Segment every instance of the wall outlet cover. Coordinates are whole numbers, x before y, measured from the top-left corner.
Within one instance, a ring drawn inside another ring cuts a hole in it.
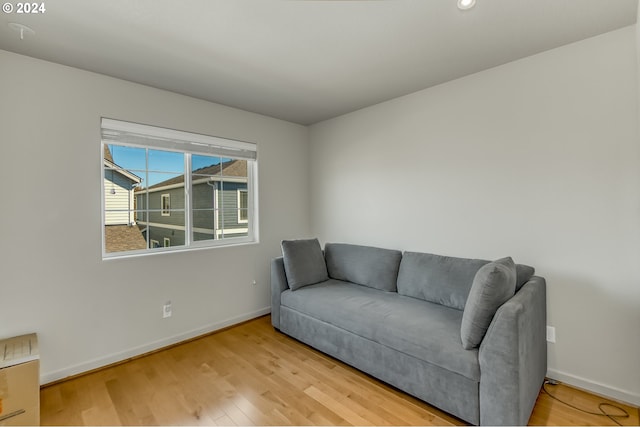
[[[556,334],[555,327],[549,326],[547,326],[546,329],[546,338],[547,342],[554,343],[556,342]]]
[[[166,318],[171,317],[172,313],[172,311],[171,302],[168,302],[163,305],[163,318]]]

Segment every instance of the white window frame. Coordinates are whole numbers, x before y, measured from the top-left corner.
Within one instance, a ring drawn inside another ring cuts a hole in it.
[[[164,237],[163,240],[163,247],[171,247],[171,239],[166,237]]]
[[[154,239],[151,239],[149,240],[150,244],[150,248],[158,248],[160,247],[160,243],[159,241]]]
[[[236,245],[259,243],[258,180],[257,144],[253,143],[180,131],[105,118],[102,118],[101,124],[100,165],[103,177],[106,170],[104,166],[104,147],[111,144],[125,146],[184,153],[185,162],[185,245],[153,248],[153,243],[148,235],[149,247],[145,249],[117,252],[106,252],[105,231],[105,197],[101,197],[102,211],[102,250],[103,260],[156,254],[170,252],[178,252]],[[248,220],[243,223],[247,225],[247,236],[194,241],[193,237],[194,231],[193,222],[191,176],[191,155],[203,155],[242,160],[247,160]],[[104,195],[104,177],[102,181],[102,194]],[[164,211],[161,205],[161,214],[165,217]],[[149,222],[148,211],[145,217]]]
[[[161,195],[161,216],[170,216],[171,210],[171,204],[170,193],[165,193]],[[164,204],[165,199],[168,200],[168,208],[165,209],[165,202]]]
[[[237,210],[238,208],[237,216],[237,220],[238,224],[247,224],[248,222],[249,210],[247,205],[247,209],[243,209],[241,205],[241,196],[242,192],[247,193],[247,203],[248,201],[248,189],[237,189]],[[242,215],[240,214],[244,211],[248,212],[247,213],[247,219],[241,219]]]

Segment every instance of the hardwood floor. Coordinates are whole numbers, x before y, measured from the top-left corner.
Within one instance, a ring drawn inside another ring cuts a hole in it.
[[[183,344],[85,375],[41,388],[41,424],[46,425],[465,425],[461,421],[288,337],[273,330],[267,316]],[[530,421],[531,425],[616,425],[611,419],[602,416],[588,415],[564,405],[541,392]],[[549,392],[574,405],[598,412],[598,404],[604,399],[561,385],[547,387]],[[638,408],[624,406],[630,417],[617,420],[623,425],[639,425]]]

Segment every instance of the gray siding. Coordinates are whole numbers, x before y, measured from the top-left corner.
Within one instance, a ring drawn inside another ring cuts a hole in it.
[[[164,247],[164,239],[166,238],[170,239],[170,246],[181,246],[185,244],[185,230],[177,230],[162,228],[163,227],[150,226],[148,229],[149,239],[158,241],[160,247]],[[152,249],[150,240],[149,244]]]
[[[219,204],[220,210],[219,214],[220,222],[219,226],[225,229],[225,235],[228,235],[234,232],[233,229],[243,229],[247,227],[247,223],[238,223],[238,190],[247,188],[246,183],[236,183],[224,182],[222,186],[223,190],[219,192]],[[233,235],[234,238],[240,235],[247,235],[247,233],[233,234]]]
[[[147,210],[147,193],[140,193],[136,195],[137,221],[142,224],[147,222],[157,225],[151,227],[150,238],[159,241],[161,247],[163,238],[167,237],[171,239],[172,246],[184,244],[185,208],[185,200],[183,186],[167,190],[153,191],[149,193],[149,205]],[[238,222],[238,189],[247,190],[247,184],[234,182],[216,182],[215,187],[218,191],[218,228],[224,228],[224,234],[218,233],[218,237],[236,237],[248,235],[247,230],[248,222]],[[215,238],[215,221],[214,186],[205,183],[195,184],[192,190],[193,198],[193,218],[194,240],[207,240]],[[171,212],[169,216],[163,216],[161,212],[161,198],[162,194],[170,194]],[[165,224],[175,228],[169,230],[158,225]],[[179,231],[176,227],[182,227]],[[181,237],[176,237],[179,233]]]

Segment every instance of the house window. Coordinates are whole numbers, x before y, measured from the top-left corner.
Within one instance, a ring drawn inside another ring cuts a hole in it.
[[[161,197],[161,215],[164,216],[170,216],[170,194],[162,194]]]
[[[172,251],[196,249],[216,246],[257,242],[257,152],[255,144],[107,119],[102,119],[102,146],[103,182],[102,186],[103,238],[103,258],[109,258]],[[111,190],[117,188],[115,196]]]
[[[237,192],[238,219],[238,223],[248,223],[248,193],[246,189],[238,189]]]

